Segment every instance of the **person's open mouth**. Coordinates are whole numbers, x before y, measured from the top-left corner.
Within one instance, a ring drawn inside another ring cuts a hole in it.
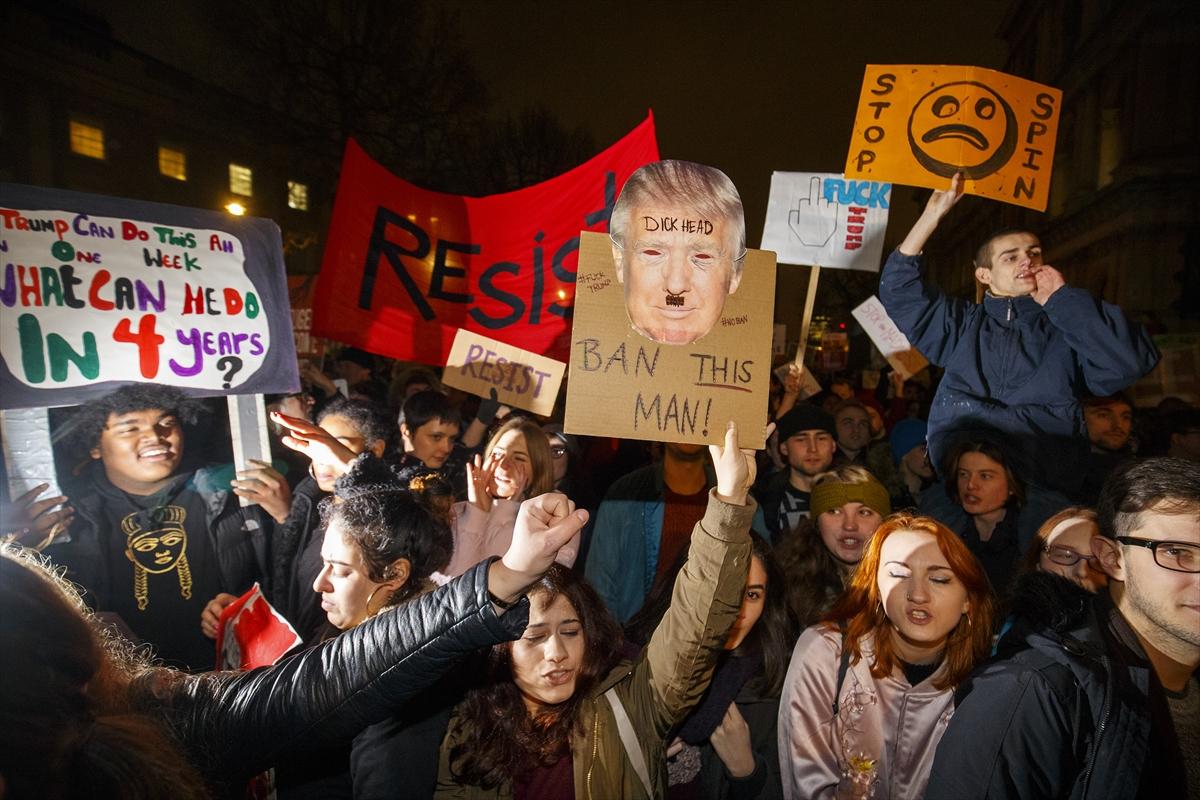
[[[914,624],[922,626],[929,624],[933,621],[932,615],[926,610],[918,608],[908,609],[905,615],[908,620]]]
[[[171,457],[172,453],[170,448],[162,445],[156,445],[138,451],[138,459],[156,462],[167,460]]]

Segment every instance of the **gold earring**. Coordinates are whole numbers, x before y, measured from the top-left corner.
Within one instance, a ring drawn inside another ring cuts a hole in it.
[[[375,615],[379,611],[371,612],[370,607],[374,597],[379,590],[385,588],[385,584],[379,584],[370,594],[366,602],[367,617],[369,618]],[[382,610],[382,608],[378,610]]]

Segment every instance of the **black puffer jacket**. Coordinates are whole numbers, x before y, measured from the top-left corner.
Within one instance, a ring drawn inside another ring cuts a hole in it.
[[[1152,747],[1151,714],[1155,703],[1162,704],[1161,690],[1133,634],[1104,591],[1094,596],[1058,576],[1034,572],[1018,581],[1013,597],[1014,625],[1001,642],[997,658],[978,669],[960,690],[960,701],[938,748],[926,795],[927,800],[968,800],[972,798],[1121,798],[1155,797],[1159,800],[1184,795],[1186,782],[1178,749],[1160,741]]]
[[[154,670],[134,688],[141,711],[162,717],[217,796],[241,796],[244,780],[272,765],[279,757],[348,741],[361,730],[400,711],[409,699],[432,684],[464,654],[518,637],[528,622],[528,601],[524,599],[501,616],[496,615],[487,590],[488,563],[484,562],[439,589],[382,613],[347,632],[273,666],[244,673],[225,672],[189,675],[169,670]]]

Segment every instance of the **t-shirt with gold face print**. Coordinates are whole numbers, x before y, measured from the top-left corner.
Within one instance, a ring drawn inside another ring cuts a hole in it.
[[[178,477],[156,495],[142,497],[125,493],[110,484],[101,474],[97,479],[106,520],[110,607],[100,610],[117,612],[136,635],[153,646],[159,656],[169,665],[196,670],[213,668],[215,645],[200,630],[200,618],[206,604],[222,589],[210,536],[204,499],[190,485],[191,472]]]

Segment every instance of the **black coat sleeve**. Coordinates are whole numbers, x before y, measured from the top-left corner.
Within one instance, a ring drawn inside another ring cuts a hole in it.
[[[999,662],[986,666],[972,679],[970,690],[955,711],[937,749],[925,798],[929,800],[969,800],[973,798],[998,798],[1067,797],[1086,761],[1078,750],[1080,721],[1075,714],[1088,706],[1076,692],[1069,669],[1059,664],[1036,670],[1011,662]]]
[[[487,594],[488,562],[483,562],[441,588],[382,613],[339,636],[272,666],[244,673],[213,673],[182,677],[162,671],[142,689],[146,708],[165,715],[175,734],[202,773],[216,784],[247,777],[269,767],[281,754],[347,741],[364,728],[397,713],[413,695],[431,685],[464,654],[518,637],[528,622],[528,602],[524,600],[498,618]]]

